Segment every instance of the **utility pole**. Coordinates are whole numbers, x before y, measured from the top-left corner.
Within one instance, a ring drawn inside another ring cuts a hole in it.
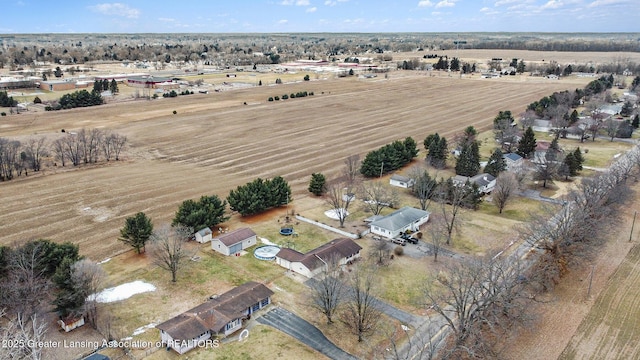
[[[380,178],[383,176],[383,172],[384,162],[381,163]]]
[[[634,216],[633,218],[631,230],[629,238],[629,242],[633,241],[632,240],[632,236],[634,228],[636,218],[637,214],[637,211],[634,211]]]

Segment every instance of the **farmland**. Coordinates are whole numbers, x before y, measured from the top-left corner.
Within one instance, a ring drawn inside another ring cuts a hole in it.
[[[59,136],[60,129],[109,128],[127,136],[131,145],[123,161],[75,169],[51,167],[42,174],[0,184],[4,205],[0,211],[0,244],[18,243],[29,239],[42,238],[79,243],[82,254],[97,260],[127,250],[116,239],[125,217],[144,210],[156,223],[169,222],[181,201],[213,193],[225,198],[228,191],[258,177],[266,178],[281,175],[291,184],[295,199],[305,197],[309,174],[320,171],[331,177],[337,174],[347,156],[365,153],[394,140],[411,136],[419,142],[428,134],[438,132],[448,137],[470,125],[482,130],[489,129],[493,118],[499,110],[510,109],[517,113],[529,103],[555,91],[584,86],[585,79],[573,79],[569,82],[496,80],[488,81],[471,78],[430,77],[420,74],[409,76],[391,76],[388,80],[334,79],[270,86],[161,100],[114,103],[98,107],[48,113],[24,114],[3,119],[1,126],[3,136],[23,139],[31,135]],[[277,102],[266,102],[268,96],[312,90],[316,96]]]

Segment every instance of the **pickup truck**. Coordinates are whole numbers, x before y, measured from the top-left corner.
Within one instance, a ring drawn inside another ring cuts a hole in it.
[[[398,244],[404,246],[406,245],[406,240],[402,238],[393,238],[391,241],[396,244]]]
[[[415,244],[419,243],[418,242],[418,239],[413,237],[408,234],[402,234],[401,233],[400,238],[405,240],[410,243]]]

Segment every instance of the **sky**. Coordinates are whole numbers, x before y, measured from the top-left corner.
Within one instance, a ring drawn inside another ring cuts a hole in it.
[[[0,19],[0,33],[259,33],[324,32],[587,32],[640,32],[640,0],[340,0],[135,0],[114,2],[71,0],[1,0],[3,15]]]

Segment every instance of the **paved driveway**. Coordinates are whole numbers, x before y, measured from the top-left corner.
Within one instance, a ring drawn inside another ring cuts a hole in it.
[[[291,336],[328,357],[329,358],[339,360],[357,360],[357,358],[346,352],[338,347],[326,338],[322,332],[314,326],[308,322],[294,314],[282,308],[274,308],[257,319],[257,322],[271,326]]]

